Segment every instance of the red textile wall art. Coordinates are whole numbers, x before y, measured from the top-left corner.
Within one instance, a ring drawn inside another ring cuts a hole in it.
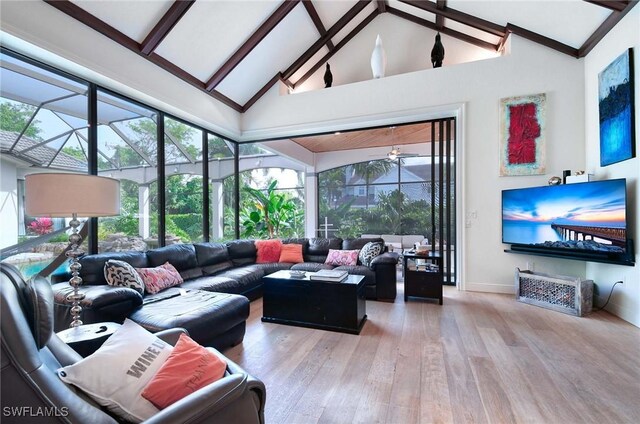
[[[537,95],[507,98],[501,100],[501,147],[500,176],[524,175],[545,174],[545,166],[544,123],[545,116],[546,98],[544,93]]]

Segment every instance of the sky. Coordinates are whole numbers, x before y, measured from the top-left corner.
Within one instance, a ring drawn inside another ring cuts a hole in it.
[[[596,225],[600,223],[623,223],[625,219],[626,187],[624,179],[583,183],[536,187],[503,191],[503,219],[509,221],[523,221],[543,223],[574,223],[578,225]]]

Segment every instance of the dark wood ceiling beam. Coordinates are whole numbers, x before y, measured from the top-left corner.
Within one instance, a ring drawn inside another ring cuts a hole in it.
[[[160,20],[149,33],[145,38],[141,44],[141,50],[142,54],[148,55],[154,51],[157,47],[194,3],[196,0],[176,0]]]
[[[443,26],[439,31],[444,34],[452,37],[491,51],[498,51],[499,46],[491,43],[471,36]],[[432,22],[392,7],[388,7],[387,11],[391,14],[425,27],[433,30],[438,31],[437,25]]]
[[[501,38],[500,42],[498,44],[498,49],[497,47],[498,52],[502,52],[511,34],[511,31],[507,30],[505,33],[505,36]]]
[[[299,85],[306,81],[311,76],[336,53],[343,47],[364,28],[374,19],[379,15],[379,10],[375,9],[372,13],[368,15],[365,19],[337,44],[334,50],[328,53],[319,61],[297,81],[295,82],[295,86]],[[390,7],[386,9],[389,11]]]
[[[334,36],[352,20],[369,4],[371,0],[359,0],[356,4],[327,31],[325,35],[318,40],[304,53],[282,74],[285,79],[289,79],[296,72],[309,60],[317,53],[324,44]]]
[[[235,110],[239,112],[243,112],[241,105],[219,92],[214,90],[210,91],[206,90],[205,83],[176,65],[153,52],[151,55],[145,57],[152,62],[162,68],[201,90]]]
[[[206,89],[210,91],[214,89],[268,34],[296,7],[300,0],[285,0],[276,10],[249,38],[214,74],[206,83]]]
[[[583,44],[579,49],[578,57],[585,57],[604,37],[632,8],[638,4],[638,0],[631,0],[622,12],[612,12],[610,15],[600,26]]]
[[[614,11],[621,12],[626,8],[629,2],[625,1],[607,0],[584,0],[585,2],[597,5]]]
[[[324,35],[283,73],[279,72],[260,89],[243,107],[243,111],[247,110],[269,90],[276,82],[280,81],[290,88],[296,87],[288,79],[314,55],[328,41],[353,19],[360,12],[366,7],[370,0],[360,1],[355,5],[337,22],[329,30],[324,32]],[[329,51],[336,51],[336,46],[332,46]],[[307,2],[303,0],[303,5]]]
[[[444,26],[444,18],[441,14],[437,14],[436,17],[436,26],[438,30],[441,30]],[[436,8],[439,10],[444,10],[446,7],[446,0],[436,0]]]
[[[224,104],[241,113],[243,108],[237,103],[217,91],[210,92],[205,89],[205,84],[201,81],[181,68],[154,53],[147,55],[142,54],[141,49],[141,45],[126,35],[86,11],[75,4],[68,0],[43,0],[48,4],[105,36],[117,43],[141,56],[172,74],[202,91],[210,95]]]
[[[578,49],[572,47],[568,45],[559,42],[555,40],[541,35],[521,27],[508,23],[506,27],[507,31],[529,40],[573,57],[578,58]]]
[[[311,0],[302,0],[305,8],[309,16],[312,20],[317,30],[321,37],[325,36],[326,32],[327,32],[321,19],[318,14],[316,9],[313,4]],[[333,42],[329,38],[325,44],[331,51],[334,47]]]
[[[436,4],[430,1],[410,0],[400,0],[401,2],[431,13],[435,14],[436,16],[440,15],[444,18],[450,19],[463,24],[477,29],[499,37],[503,37],[505,33],[505,28],[492,22],[476,17],[446,6],[441,9],[438,8]]]
[[[386,0],[376,0],[378,12],[380,13],[384,13],[388,10],[386,10],[387,7]]]

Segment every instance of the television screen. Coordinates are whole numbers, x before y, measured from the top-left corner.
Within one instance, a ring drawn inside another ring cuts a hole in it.
[[[560,248],[599,252],[624,253],[626,246],[626,179],[611,180],[507,190],[502,191],[502,239],[504,243],[545,248]]]

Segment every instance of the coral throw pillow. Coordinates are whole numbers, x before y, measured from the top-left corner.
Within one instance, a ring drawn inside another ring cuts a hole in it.
[[[281,251],[280,255],[279,262],[292,263],[300,263],[304,262],[302,251],[302,244],[284,244]]]
[[[359,250],[338,250],[330,249],[327,257],[324,264],[327,264],[337,266],[352,266],[357,264]]]
[[[254,242],[257,249],[257,254],[256,263],[274,263],[279,262],[280,255],[282,247],[282,243],[281,240],[273,239],[275,240],[257,240]]]
[[[218,380],[223,377],[226,369],[226,362],[211,351],[201,346],[185,334],[181,334],[170,356],[144,389],[141,395],[159,409],[163,409],[186,396]]]
[[[155,268],[136,268],[136,270],[144,282],[145,290],[151,294],[155,294],[166,288],[182,284],[183,283],[183,279],[175,267],[168,262]]]

